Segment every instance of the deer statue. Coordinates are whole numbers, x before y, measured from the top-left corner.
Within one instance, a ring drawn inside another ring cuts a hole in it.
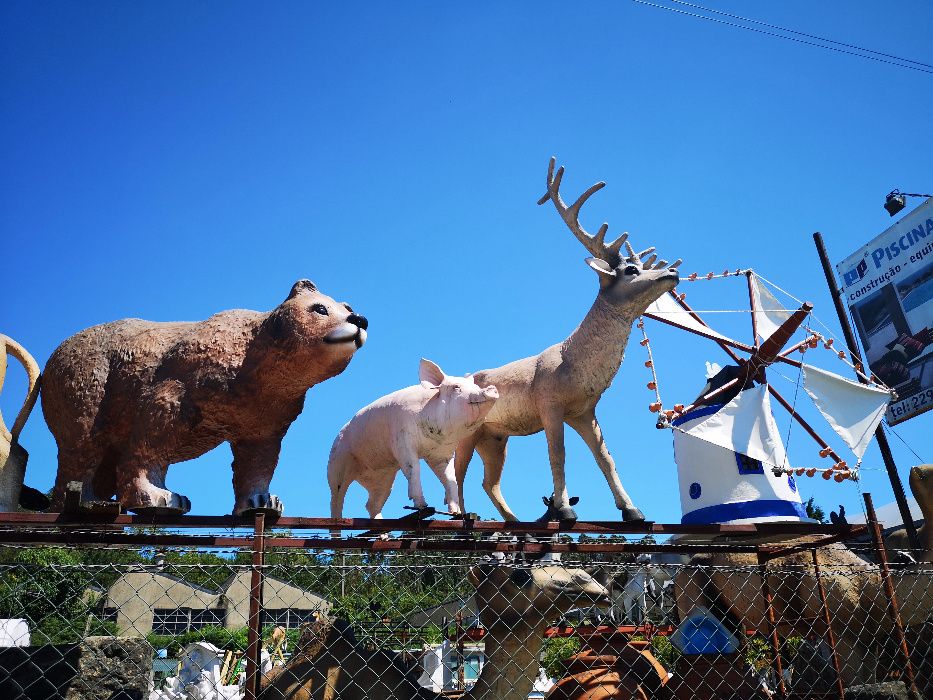
[[[609,244],[604,241],[609,225],[604,223],[594,235],[589,235],[579,222],[579,211],[590,196],[605,186],[602,181],[592,185],[569,208],[558,193],[564,169],[555,170],[555,158],[549,160],[547,191],[537,204],[552,201],[563,221],[591,255],[585,261],[599,277],[599,289],[595,302],[576,330],[566,339],[535,356],[473,374],[479,386],[495,385],[500,397],[486,417],[484,424],[457,446],[455,468],[462,508],[464,477],[475,449],[484,463],[483,487],[500,514],[507,520],[518,520],[502,496],[500,482],[509,436],[545,432],[553,481],[553,510],[562,521],[577,518],[570,504],[565,478],[564,423],[576,430],[588,446],[606,479],[624,521],[639,521],[645,518],[623,488],[594,411],[603,392],[609,387],[621,364],[632,325],[650,304],[677,285],[679,260],[671,265],[653,255],[654,247],[637,254],[624,233]],[[624,244],[628,255],[620,253]]]

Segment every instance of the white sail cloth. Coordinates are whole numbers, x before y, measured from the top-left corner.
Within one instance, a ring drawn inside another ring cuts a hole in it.
[[[890,391],[877,387],[864,385],[816,367],[804,364],[803,369],[805,390],[832,428],[849,447],[860,461],[882,417],[891,398]]]
[[[786,467],[786,454],[775,422],[771,411],[767,385],[762,385],[740,392],[734,399],[704,421],[688,429],[687,434],[759,461],[772,467]]]
[[[769,338],[791,315],[774,295],[765,287],[761,283],[758,277],[752,273],[751,279],[752,283],[751,288],[752,293],[757,334],[763,341]]]
[[[671,295],[667,293],[662,295],[646,309],[645,315],[670,324],[675,325],[703,336],[724,340],[735,345],[735,341],[705,325],[695,319],[675,301]]]

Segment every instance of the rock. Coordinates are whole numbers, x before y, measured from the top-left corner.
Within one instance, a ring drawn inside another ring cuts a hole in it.
[[[153,647],[143,638],[121,638],[105,636],[88,638],[80,644],[48,645],[0,649],[0,698],[39,700],[143,700],[147,697],[152,676]]]
[[[73,681],[64,695],[64,700],[142,700],[147,697],[152,676],[153,648],[143,637],[87,637],[80,645]]]
[[[911,700],[911,696],[904,684],[898,681],[881,683],[851,686],[845,689],[845,695],[848,700]]]

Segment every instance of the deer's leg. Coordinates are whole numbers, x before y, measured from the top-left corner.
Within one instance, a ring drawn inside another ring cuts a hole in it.
[[[541,414],[548,450],[553,482],[553,507],[561,520],[569,520],[576,519],[576,515],[570,506],[570,501],[566,485],[565,466],[564,420],[561,412],[553,410],[549,411],[543,410]]]
[[[505,501],[501,491],[501,477],[506,454],[508,436],[485,434],[476,444],[476,448],[484,464],[484,472],[483,487],[493,504],[506,521],[518,521],[517,517],[510,509]]]
[[[592,453],[596,462],[606,479],[614,497],[616,506],[621,512],[624,521],[639,521],[644,520],[644,515],[635,505],[621,484],[614,462],[605,443],[601,428],[595,416],[595,411],[586,415],[568,420],[568,424],[579,434]]]

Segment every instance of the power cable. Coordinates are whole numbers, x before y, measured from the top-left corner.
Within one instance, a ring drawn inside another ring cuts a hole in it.
[[[933,69],[933,65],[900,57],[895,55],[877,51],[811,34],[764,22],[691,3],[681,0],[668,0],[676,4],[683,5],[720,15],[798,35],[829,43],[835,44],[860,51],[890,58],[900,61],[914,64]],[[918,195],[922,197],[931,195]]]
[[[897,58],[898,61],[904,61],[904,63],[888,60],[876,56],[827,45],[794,37],[776,33],[712,17],[658,4],[644,0],[630,0],[636,3],[688,16],[771,36],[803,44],[826,49],[887,64],[898,67],[910,69],[933,75],[933,70],[908,64],[907,63],[919,63],[906,59]]]
[[[892,434],[900,440],[904,445],[920,462],[924,461],[922,457],[913,449],[911,445],[906,442],[889,424],[883,423],[885,431]]]

